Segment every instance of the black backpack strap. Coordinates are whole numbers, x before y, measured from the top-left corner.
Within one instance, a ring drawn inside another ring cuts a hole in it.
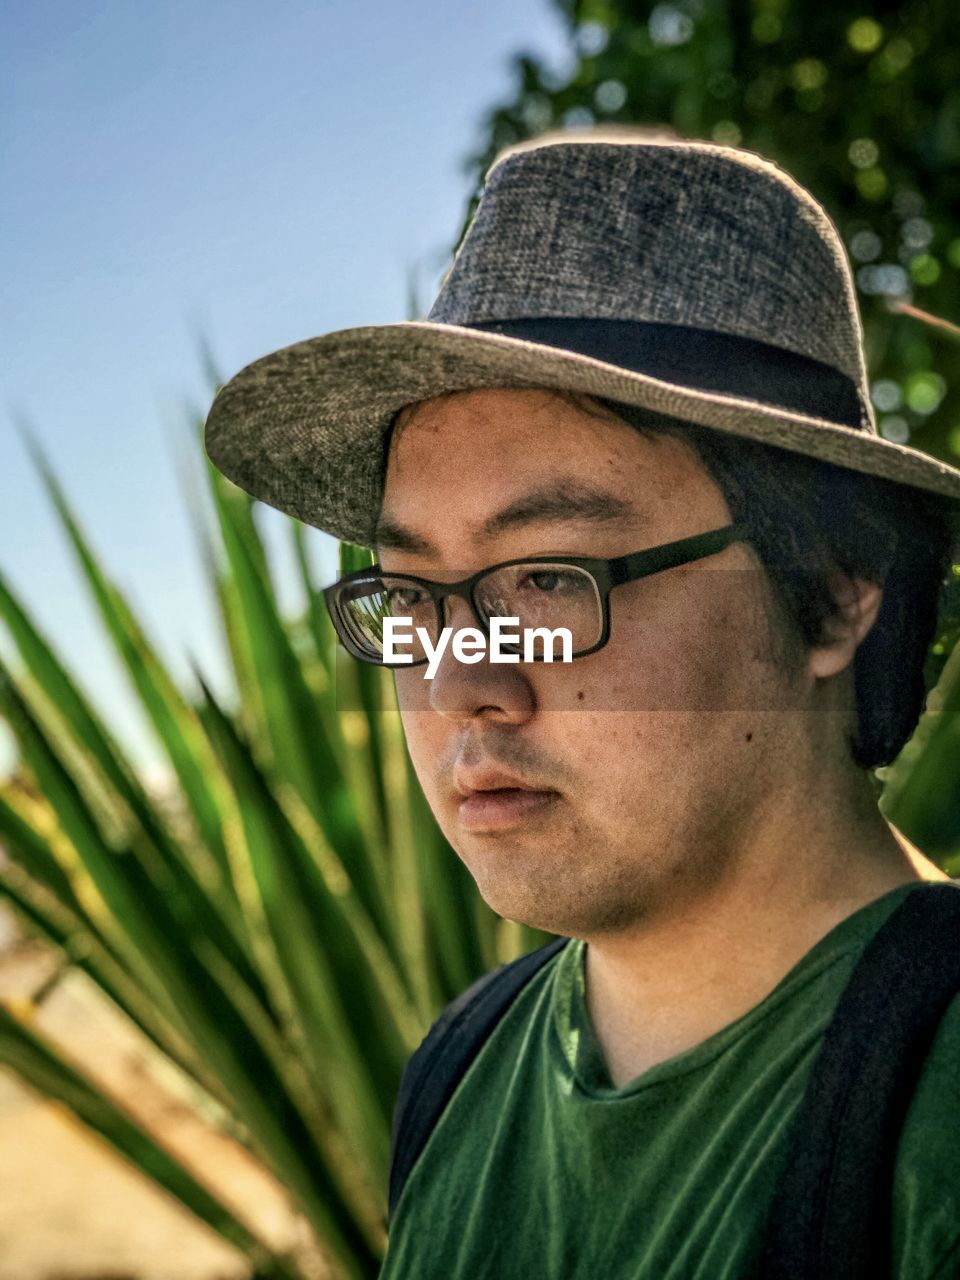
[[[402,1076],[393,1115],[388,1204],[391,1218],[407,1179],[432,1130],[474,1058],[514,998],[539,969],[570,940],[562,936],[482,976],[456,998],[444,1010],[408,1062]]]
[[[892,1272],[890,1225],[891,1195],[897,1147],[903,1122],[940,1020],[960,987],[960,884],[937,882],[918,885],[890,915],[864,950],[827,1029],[793,1130],[791,1154],[777,1192],[766,1238],[761,1273],[763,1280],[881,1280]]]

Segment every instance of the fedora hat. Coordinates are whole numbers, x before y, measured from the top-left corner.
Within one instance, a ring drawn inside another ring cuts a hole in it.
[[[335,331],[282,348],[242,368],[217,393],[204,428],[207,455],[226,476],[257,499],[345,540],[371,547],[382,495],[390,426],[401,407],[445,392],[494,387],[565,389],[623,402],[885,478],[960,502],[960,471],[915,449],[880,438],[872,412],[854,284],[840,235],[819,203],[778,166],[744,149],[610,130],[545,136],[502,152],[488,171],[479,205],[426,319]]]

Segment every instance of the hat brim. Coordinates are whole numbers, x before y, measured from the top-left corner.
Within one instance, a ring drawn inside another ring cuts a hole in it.
[[[386,470],[387,434],[396,411],[409,404],[452,391],[498,387],[570,390],[623,402],[817,458],[941,495],[960,505],[960,470],[916,450],[856,429],[745,398],[692,389],[556,347],[458,326],[420,320],[336,331],[277,350],[245,367],[219,390],[206,421],[205,442],[209,458],[229,479],[262,502],[346,541],[373,547]]]

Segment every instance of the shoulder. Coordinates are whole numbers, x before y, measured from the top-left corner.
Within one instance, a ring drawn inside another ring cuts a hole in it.
[[[505,1034],[523,1030],[549,976],[570,940],[563,936],[480,977],[446,1006],[406,1065],[395,1102],[392,1127],[389,1199],[390,1217],[403,1201],[403,1191],[423,1152],[462,1097],[465,1083],[501,1064],[511,1067],[515,1056],[500,1052]],[[474,1100],[493,1102],[502,1108],[503,1090],[482,1086],[472,1091]]]
[[[897,1153],[893,1191],[893,1242],[896,1280],[945,1280],[960,1274],[960,994],[949,1005],[928,1054],[906,1116]]]

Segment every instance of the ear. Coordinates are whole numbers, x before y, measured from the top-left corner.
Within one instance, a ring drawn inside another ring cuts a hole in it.
[[[825,678],[838,674],[851,664],[857,648],[875,623],[883,598],[883,586],[864,579],[850,577],[837,569],[829,575],[828,585],[837,603],[837,613],[825,620],[822,642],[809,651],[808,664],[811,674],[818,678]]]

